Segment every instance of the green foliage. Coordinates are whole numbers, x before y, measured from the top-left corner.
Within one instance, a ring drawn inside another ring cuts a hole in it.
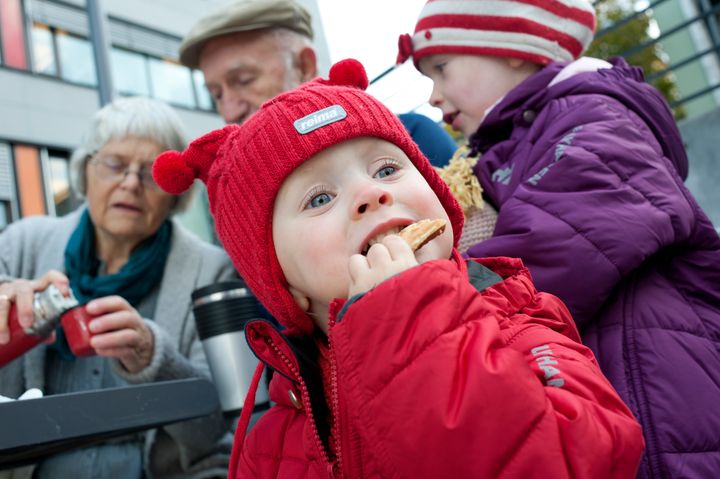
[[[638,45],[643,44],[651,40],[649,29],[651,19],[649,14],[646,12],[616,28],[609,31],[595,39],[585,55],[605,59],[622,54]],[[605,0],[595,5],[598,23],[597,31],[601,31],[605,27],[617,24],[634,13],[631,2],[619,0]],[[644,48],[626,58],[629,63],[640,67],[644,70],[646,77],[669,67],[663,59],[664,54],[659,43],[655,43]],[[663,94],[668,102],[672,102],[680,98],[677,85],[671,72],[654,79],[651,83]],[[684,118],[686,114],[682,106],[674,108],[673,112],[677,120]]]

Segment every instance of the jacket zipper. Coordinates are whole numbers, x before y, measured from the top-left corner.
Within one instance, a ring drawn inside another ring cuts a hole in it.
[[[265,341],[275,352],[277,356],[281,358],[288,368],[298,380],[301,391],[301,395],[304,408],[312,429],[316,445],[327,467],[328,476],[332,479],[335,477],[334,473],[334,469],[328,454],[323,445],[313,415],[309,399],[309,394],[306,385],[299,372],[292,362],[275,344],[270,338],[265,337]]]
[[[354,440],[352,435],[346,427],[346,432],[345,436],[342,435],[343,429],[343,425],[347,426],[349,420],[348,414],[344,414],[340,407],[337,364],[337,356],[334,344],[332,331],[336,323],[336,316],[332,315],[330,319],[328,331],[328,347],[330,360],[331,382],[331,407],[334,420],[331,437],[333,438],[334,444],[336,469],[338,477],[360,477],[362,469],[360,460],[356,457],[354,453],[356,449],[353,445]],[[348,465],[345,461],[348,457],[355,459],[353,467],[353,461]],[[353,470],[348,470],[349,466]]]
[[[337,468],[340,473],[340,477],[342,477],[343,466],[342,447],[342,441],[340,435],[340,423],[341,421],[339,405],[339,396],[337,384],[337,376],[336,357],[332,339],[331,329],[335,322],[332,318],[329,325],[328,338],[328,347],[330,356],[331,378],[331,399],[332,417],[334,417],[331,437],[335,445],[335,452]]]

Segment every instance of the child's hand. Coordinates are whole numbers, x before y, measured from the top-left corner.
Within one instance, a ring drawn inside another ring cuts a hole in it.
[[[385,280],[419,264],[410,246],[399,235],[389,235],[383,239],[381,243],[377,243],[371,246],[366,256],[356,254],[350,257],[349,264],[350,282],[348,294],[348,298],[368,291]]]

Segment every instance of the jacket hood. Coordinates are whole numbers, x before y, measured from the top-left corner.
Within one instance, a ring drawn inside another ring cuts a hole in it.
[[[471,136],[470,143],[474,150],[484,152],[494,144],[509,137],[515,122],[520,120],[525,110],[540,111],[545,105],[553,100],[574,95],[599,94],[614,98],[636,114],[646,123],[683,180],[687,179],[688,169],[688,161],[683,142],[675,125],[675,121],[667,103],[660,93],[653,87],[645,82],[641,68],[631,66],[622,58],[610,59],[611,68],[579,73],[559,82],[552,84],[553,79],[569,64],[557,62],[549,65],[517,86],[489,113],[475,134]]]

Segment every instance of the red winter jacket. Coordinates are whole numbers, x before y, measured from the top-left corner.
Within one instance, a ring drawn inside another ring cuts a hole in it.
[[[329,345],[331,367],[328,404],[332,412],[331,453],[324,443],[312,410],[307,384],[299,373],[301,366],[288,341],[267,323],[255,320],[245,330],[255,354],[276,370],[269,394],[277,404],[260,419],[243,444],[244,430],[237,430],[230,478],[497,478],[633,478],[644,446],[640,427],[599,369],[590,350],[581,344],[573,321],[563,303],[553,296],[536,291],[520,259],[494,258],[468,262],[471,281],[492,285],[479,292],[468,278],[468,266],[451,260],[430,261],[396,276],[332,312]]]

